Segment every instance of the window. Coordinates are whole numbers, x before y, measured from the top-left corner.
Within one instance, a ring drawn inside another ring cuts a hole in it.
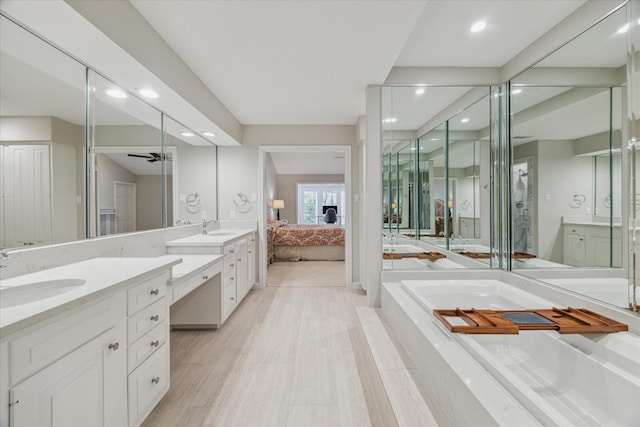
[[[337,207],[337,213],[338,219],[337,224],[341,225],[345,225],[346,214],[345,191],[344,183],[297,183],[297,194],[298,216],[297,220],[299,224],[324,224],[324,212],[323,207]]]

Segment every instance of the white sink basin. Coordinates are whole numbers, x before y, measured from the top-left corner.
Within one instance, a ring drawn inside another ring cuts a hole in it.
[[[27,284],[0,289],[0,309],[21,305],[57,296],[74,290],[86,283],[85,279],[77,279],[64,279],[35,282]]]
[[[212,231],[214,232],[209,232],[208,235],[216,237],[219,236],[229,236],[238,234],[234,232],[216,231]]]

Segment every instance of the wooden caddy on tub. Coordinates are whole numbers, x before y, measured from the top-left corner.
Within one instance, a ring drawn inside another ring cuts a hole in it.
[[[584,308],[569,308],[563,309],[558,308],[546,309],[511,310],[455,309],[435,309],[434,314],[451,332],[473,334],[518,334],[520,330],[555,330],[562,334],[577,333],[581,334],[594,333],[609,333],[629,330],[627,325],[601,315]],[[464,321],[466,325],[452,325],[447,318],[458,318]]]

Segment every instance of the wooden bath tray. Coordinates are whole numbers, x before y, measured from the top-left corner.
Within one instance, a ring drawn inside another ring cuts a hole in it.
[[[463,252],[465,251],[458,253],[475,259],[488,259],[491,257],[490,253],[480,252]]]
[[[536,258],[536,255],[523,252],[514,252],[513,254],[513,258],[518,259],[529,259]]]
[[[434,260],[439,259],[446,258],[446,255],[438,252],[431,252],[409,253],[395,253],[383,252],[383,259],[387,260],[391,259],[394,260],[398,260],[404,258],[414,258],[430,260]]]
[[[555,330],[562,334],[573,333],[585,334],[590,333],[609,333],[629,330],[627,325],[601,315],[584,308],[569,308],[563,309],[559,308],[545,309],[511,310],[453,309],[435,309],[434,314],[451,332],[473,334],[518,334],[520,330]],[[447,318],[458,318],[464,321],[467,325],[452,325]]]

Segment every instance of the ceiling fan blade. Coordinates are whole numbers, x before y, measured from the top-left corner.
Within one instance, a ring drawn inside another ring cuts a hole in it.
[[[133,157],[145,158],[146,159],[153,158],[147,155],[131,154],[127,154],[128,156]]]

